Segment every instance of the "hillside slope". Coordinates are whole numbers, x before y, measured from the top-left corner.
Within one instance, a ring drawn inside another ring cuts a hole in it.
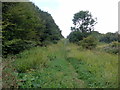
[[[39,8],[32,3],[30,2],[3,2],[2,5],[2,33],[3,51],[3,55],[13,54],[17,54],[22,51],[32,47],[39,46],[45,46],[51,43],[55,43],[63,37],[61,33],[61,31],[54,21],[51,15],[48,13],[39,9]]]

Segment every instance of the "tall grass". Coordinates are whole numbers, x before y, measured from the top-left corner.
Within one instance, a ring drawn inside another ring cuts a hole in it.
[[[17,83],[16,87],[23,88],[87,88],[114,88],[118,87],[118,57],[117,55],[109,54],[108,53],[95,50],[86,50],[81,47],[71,43],[65,40],[61,40],[56,44],[52,44],[46,47],[35,47],[29,50],[27,50],[17,55],[11,63],[14,70],[13,70],[17,80],[14,82],[18,82]],[[11,70],[9,69],[5,68],[7,69],[5,70]]]
[[[15,66],[17,70],[18,74],[18,85],[22,88],[40,87],[45,88],[72,88],[77,87],[75,88],[85,87],[84,83],[83,81],[78,79],[77,77],[77,73],[75,71],[73,67],[66,59],[66,52],[64,40],[59,42],[57,43],[59,44],[54,44],[47,47],[37,47],[32,49],[28,51],[25,51],[17,56],[18,58],[14,63]]]
[[[83,67],[86,68],[87,68],[87,70],[95,77],[92,77],[93,82],[90,83],[88,83],[93,85],[88,85],[88,87],[118,87],[118,57],[117,55],[109,54],[104,52],[100,52],[96,50],[87,50],[79,49],[79,47],[75,45],[71,44],[69,44],[68,48],[70,48],[70,51],[68,55],[68,58],[74,58],[80,61],[80,62],[84,62],[85,63]],[[91,77],[91,75],[88,79],[87,77],[88,81],[89,81],[89,80]],[[81,69],[80,67],[79,69]]]
[[[15,62],[14,64],[18,72],[26,72],[28,70],[33,69],[40,68],[44,66],[45,66],[46,62],[48,61],[48,57],[46,56],[46,52],[44,51],[48,51],[46,49],[46,47],[42,47],[42,48],[37,47],[35,48],[30,49],[32,50],[27,50],[21,53],[16,57],[18,57]]]

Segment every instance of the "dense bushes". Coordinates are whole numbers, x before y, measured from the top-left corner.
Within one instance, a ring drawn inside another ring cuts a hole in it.
[[[26,50],[24,49],[28,49],[35,46],[36,44],[36,42],[32,41],[23,40],[19,39],[15,39],[4,43],[3,46],[3,56],[10,54],[17,54],[21,51]]]
[[[101,42],[110,43],[114,41],[118,41],[118,33],[116,32],[117,33],[112,33],[108,32],[110,33],[103,34],[100,39],[99,41]]]
[[[88,11],[79,11],[79,12],[74,14],[74,16],[72,20],[74,25],[74,27],[71,27],[71,31],[72,31],[68,36],[69,41],[74,43],[78,43],[81,39],[82,41],[84,37],[85,38],[89,36],[94,29],[94,25],[97,23],[97,19],[95,18],[96,19],[93,18],[91,13]]]
[[[97,44],[97,40],[92,36],[88,36],[90,37],[85,38],[81,41],[79,42],[82,47],[87,49],[91,49],[95,48]]]
[[[108,45],[104,47],[104,50],[109,53],[116,54],[120,53],[119,52],[120,43],[116,41],[113,42]]]
[[[72,32],[71,32],[69,36],[66,38],[68,38],[70,42],[75,43],[82,46],[83,48],[88,49],[92,49],[96,47],[97,43],[99,37],[94,37],[96,36],[92,34],[94,33],[88,34],[90,33],[86,33],[86,34],[79,31],[74,31]]]
[[[70,42],[76,43],[83,39],[84,36],[83,33],[82,33],[79,31],[75,31],[71,32],[69,36],[66,38],[68,38]]]
[[[51,15],[48,13],[41,10],[36,6],[33,3],[29,2],[20,2],[16,3],[12,2],[6,2],[2,3],[2,18],[3,16],[2,25],[2,33],[3,51],[3,55],[12,54],[16,54],[28,48],[36,46],[34,44],[42,46],[45,46],[49,44],[50,43],[55,43],[63,37],[61,34],[61,31],[54,21]]]

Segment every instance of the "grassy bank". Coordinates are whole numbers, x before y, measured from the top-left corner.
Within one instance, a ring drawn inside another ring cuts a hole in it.
[[[62,40],[58,42],[58,44],[49,45],[48,47],[36,47],[29,50],[27,50],[19,54],[14,58],[8,58],[6,61],[9,59],[11,66],[10,68],[5,67],[7,68],[4,69],[7,74],[7,70],[11,68],[13,69],[14,68],[13,72],[14,79],[17,81],[13,81],[16,83],[16,87],[23,88],[92,88],[90,87],[99,88],[113,88],[118,87],[117,76],[118,78],[118,69],[117,71],[118,65],[118,59],[117,55],[108,54],[108,53],[95,50],[85,50],[74,44],[72,44],[65,40]],[[6,78],[8,77],[3,77]]]
[[[101,52],[96,50],[85,50],[73,44],[69,44],[68,48],[69,48],[68,58],[69,62],[73,63],[72,65],[74,66],[79,75],[79,78],[83,80],[87,83],[87,87],[93,87],[97,88],[102,87],[106,88],[111,87],[118,87],[118,56],[116,55],[109,54],[105,52]]]

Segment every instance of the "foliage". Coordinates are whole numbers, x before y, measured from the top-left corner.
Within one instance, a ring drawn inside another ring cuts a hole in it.
[[[35,47],[36,46],[36,42],[32,41],[23,40],[19,39],[15,39],[5,42],[2,48],[3,52],[3,56],[5,56],[5,57],[10,54],[17,54],[22,51],[28,49],[32,47]]]
[[[99,41],[102,36],[102,34],[97,31],[91,31],[90,37],[91,36],[95,37],[98,41]]]
[[[17,55],[18,58],[14,64],[14,66],[15,66],[17,71],[21,73],[23,73],[27,72],[27,70],[40,68],[40,66],[43,67],[41,66],[45,66],[46,62],[48,59],[46,55],[45,54],[46,48],[44,47],[39,48],[41,47],[36,47],[29,50],[30,51],[27,50]],[[29,58],[28,56],[29,54]]]
[[[119,52],[120,43],[116,41],[113,42],[103,48],[106,52],[114,54],[118,54]]]
[[[71,29],[73,30],[68,37],[70,41],[75,43],[80,41],[81,47],[72,43],[70,43],[64,39],[60,40],[62,37],[61,32],[58,27],[55,23],[50,14],[46,12],[40,10],[38,7],[31,3],[9,3],[5,2],[7,3],[3,3],[3,27],[2,25],[3,31],[3,54],[6,55],[13,54],[17,54],[17,55],[6,57],[8,58],[3,58],[2,67],[3,65],[3,88],[117,88],[118,86],[118,55],[115,55],[118,51],[119,42],[115,42],[111,43],[106,50],[108,50],[115,54],[111,54],[106,52],[100,51],[97,48],[93,50],[86,50],[82,48],[92,49],[95,48],[97,43],[95,38],[100,39],[101,35],[97,32],[91,31],[96,23],[96,20],[92,19],[92,15],[87,11],[81,11],[75,14],[73,21],[75,26]],[[106,39],[102,41],[109,42],[113,41],[118,39],[111,40],[111,37],[113,34],[107,35],[110,39]],[[38,45],[42,46],[44,47],[39,47]],[[77,25],[81,27],[76,27]],[[56,41],[61,40],[58,42]],[[81,23],[83,24],[78,24]]]
[[[72,32],[69,34],[68,38],[70,42],[77,43],[84,38],[90,35],[93,30],[94,30],[94,26],[96,23],[96,19],[93,19],[93,18],[90,12],[88,11],[81,11],[79,12],[75,14],[74,13],[74,17],[72,21],[73,21],[74,27],[71,27]]]
[[[117,70],[118,66],[118,55],[108,54],[108,53],[97,50],[88,50],[80,49],[79,46],[78,46],[74,44],[70,44],[66,47],[69,48],[70,48],[70,52],[67,54],[68,60],[73,66],[78,74],[78,78],[82,80],[87,84],[87,88],[118,88],[118,68]]]
[[[68,38],[70,42],[75,43],[76,43],[83,39],[83,35],[84,37],[83,33],[82,33],[78,31],[74,31],[72,32],[71,32],[67,38]]]
[[[2,30],[3,38],[2,36],[3,42],[3,48],[4,46],[3,52],[7,52],[4,50],[8,50],[6,45],[6,43],[10,41],[11,42],[18,39],[19,41],[19,39],[24,42],[25,41],[33,41],[39,44],[36,45],[40,45],[44,46],[44,44],[47,45],[43,42],[55,42],[59,40],[64,37],[61,35],[61,31],[54,21],[51,15],[48,13],[41,10],[36,6],[33,3],[29,2],[10,2],[3,2],[2,9],[3,7],[2,12],[3,19],[2,24]],[[19,52],[24,50],[21,48],[27,47],[23,45],[25,44],[23,43],[24,44],[21,43],[20,45]],[[8,51],[6,51],[8,52],[3,54],[5,54],[10,53],[8,54],[12,54]],[[18,53],[13,50],[13,53],[16,54]],[[17,46],[13,46],[14,48],[18,48]]]
[[[20,88],[117,88],[118,86],[118,69],[117,71],[118,65],[118,59],[117,55],[110,54],[105,52],[102,52],[98,50],[85,50],[80,48],[80,46],[70,43],[65,40],[61,40],[56,44],[52,44],[47,47],[35,47],[29,50],[24,51],[16,56],[16,58],[6,58],[6,62],[4,62],[9,64],[7,65],[12,65],[12,69],[15,69],[13,70],[9,69],[9,67],[6,67],[5,72],[3,80],[7,80],[8,77],[13,77],[9,74],[10,70],[14,75],[16,81],[13,81],[13,79],[10,79],[9,82],[8,81],[4,81],[3,86],[5,87],[12,87],[13,83],[16,82],[15,87]],[[9,63],[7,61],[13,61]],[[4,85],[8,83],[7,86]],[[9,72],[6,72],[7,69]],[[7,74],[8,76],[5,75]]]
[[[110,33],[103,34],[101,38],[100,37],[100,42],[110,43],[114,41],[118,41],[118,33],[116,33],[118,32],[114,33],[108,32]]]
[[[80,87],[84,87],[84,85],[82,81],[77,79],[77,78],[74,72],[74,68],[72,68],[70,64],[64,59],[66,59],[65,56],[66,50],[65,52],[64,42],[62,41],[57,44],[48,46],[49,47],[36,47],[32,49],[28,50],[30,51],[25,51],[18,55],[17,56],[18,60],[17,58],[15,62],[14,63],[15,67],[18,74],[18,81],[17,83],[19,88],[50,88],[54,88],[61,87],[59,88]],[[72,74],[73,76],[70,75]],[[79,82],[76,82],[77,81]]]
[[[88,36],[90,37],[84,38],[81,42],[80,40],[80,45],[82,45],[82,47],[87,49],[91,49],[95,48],[97,44],[97,40],[92,36]]]
[[[90,32],[95,29],[93,28],[96,23],[96,19],[93,19],[93,18],[90,12],[88,11],[79,11],[78,13],[74,14],[74,19],[72,20],[74,25],[75,25],[75,27],[71,27],[72,30],[78,30],[83,33],[86,32]]]
[[[12,63],[13,63],[16,57],[14,56],[9,56],[11,57],[3,58],[2,61],[2,88],[17,88],[18,84],[17,86],[17,75],[15,69],[15,68]]]

